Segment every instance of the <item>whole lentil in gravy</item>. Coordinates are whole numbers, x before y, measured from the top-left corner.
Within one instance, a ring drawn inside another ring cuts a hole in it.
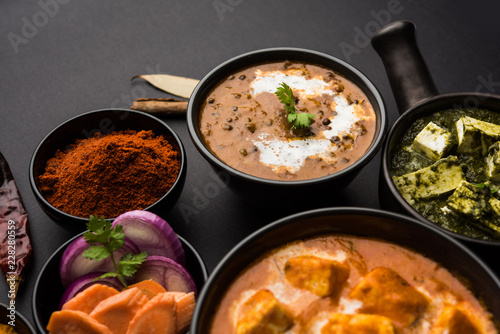
[[[269,63],[247,68],[235,73],[219,83],[206,97],[200,117],[200,126],[205,144],[218,158],[230,166],[242,172],[259,177],[277,180],[300,180],[316,178],[332,174],[351,165],[362,157],[372,142],[375,133],[376,119],[374,110],[367,97],[361,89],[340,75],[326,68],[315,65],[285,61],[276,63]],[[282,81],[292,88],[298,113],[305,112],[315,115],[311,127],[304,129],[293,129],[292,124],[288,122],[285,108],[274,93]]]

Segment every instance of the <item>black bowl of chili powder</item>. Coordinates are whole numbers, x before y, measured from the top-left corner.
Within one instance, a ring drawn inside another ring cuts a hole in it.
[[[112,219],[124,212],[143,209],[160,214],[164,214],[173,208],[181,194],[185,179],[186,171],[185,151],[179,137],[168,125],[155,117],[138,111],[112,108],[93,111],[82,114],[68,120],[51,131],[40,143],[34,152],[30,164],[29,174],[31,187],[40,206],[55,221],[71,228],[84,229],[90,215]]]

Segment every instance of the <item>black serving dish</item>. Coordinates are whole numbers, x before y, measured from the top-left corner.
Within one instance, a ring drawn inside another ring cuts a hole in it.
[[[35,282],[33,293],[32,307],[34,322],[38,333],[48,333],[46,327],[52,313],[58,310],[59,304],[64,291],[59,275],[59,267],[62,255],[69,244],[74,240],[84,234],[83,232],[69,240],[55,251],[43,266]],[[207,279],[208,273],[204,261],[194,247],[183,238],[178,236],[180,240],[186,256],[186,268],[192,275],[199,293]]]
[[[176,133],[165,123],[157,118],[142,112],[125,109],[115,109],[111,108],[93,111],[82,114],[66,121],[54,129],[42,140],[33,153],[29,169],[30,184],[37,201],[44,211],[55,221],[61,225],[72,230],[84,230],[89,217],[78,217],[64,212],[56,208],[47,201],[39,189],[37,176],[43,174],[47,161],[54,156],[57,151],[66,149],[78,139],[90,138],[97,130],[105,134],[114,131],[129,130],[152,130],[155,134],[164,136],[179,153],[181,165],[177,179],[170,189],[159,200],[144,209],[160,215],[164,214],[173,208],[180,196],[185,182],[186,174],[186,154],[182,142]],[[116,217],[105,217],[111,219]]]
[[[500,272],[496,259],[500,250],[500,242],[481,240],[462,235],[436,225],[418,212],[401,196],[393,182],[389,170],[391,157],[395,148],[406,131],[417,119],[434,113],[438,111],[462,107],[470,107],[488,109],[493,111],[500,112],[500,96],[491,94],[479,93],[467,93],[439,94],[431,75],[419,50],[417,44],[414,24],[407,21],[396,21],[384,27],[372,37],[372,44],[382,59],[401,115],[390,129],[382,150],[382,160],[379,179],[379,192],[380,204],[382,208],[408,214],[427,224],[435,226],[443,232],[465,243],[469,246]]]
[[[483,261],[467,248],[447,234],[428,224],[407,216],[375,209],[338,207],[312,210],[286,217],[263,227],[247,237],[235,246],[220,262],[211,274],[199,297],[192,321],[191,334],[205,334],[210,326],[214,312],[226,290],[237,276],[241,272],[257,258],[272,249],[293,241],[329,234],[337,234],[373,238],[394,243],[415,251],[441,264],[451,272],[468,281],[473,293],[484,302],[486,307],[495,319],[500,319],[500,281]]]
[[[6,304],[0,303],[0,323],[9,325],[9,323],[13,323],[15,326],[13,327],[18,334],[36,334],[36,332],[32,325],[29,322],[17,309],[13,308]]]
[[[228,187],[247,202],[261,206],[267,203],[275,205],[287,198],[292,192],[296,194],[307,194],[307,196],[301,196],[301,204],[310,200],[318,204],[318,200],[327,199],[326,204],[331,206],[331,198],[324,196],[324,191],[333,189],[337,191],[347,186],[356,176],[362,168],[375,156],[382,144],[387,126],[387,117],[384,101],[376,88],[367,77],[354,67],[339,59],[316,51],[294,48],[271,48],[246,53],[230,59],[216,67],[203,78],[193,92],[189,101],[187,113],[188,130],[194,144],[203,157],[209,162],[223,182],[227,183]],[[285,181],[265,179],[247,174],[233,168],[217,158],[204,143],[200,130],[199,123],[201,107],[207,95],[220,81],[237,71],[247,67],[265,63],[283,61],[289,60],[310,63],[326,67],[342,75],[362,89],[372,104],[377,118],[375,135],[371,145],[363,157],[347,168],[331,175],[308,180],[294,181]]]

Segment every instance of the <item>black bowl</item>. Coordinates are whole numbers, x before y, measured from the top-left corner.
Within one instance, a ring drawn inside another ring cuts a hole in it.
[[[415,251],[441,264],[451,272],[460,276],[468,281],[473,292],[485,305],[495,319],[500,319],[500,282],[487,265],[466,247],[438,229],[413,218],[381,210],[362,208],[345,208],[340,207],[313,210],[289,216],[268,225],[255,232],[236,245],[221,261],[211,274],[199,297],[192,321],[191,334],[204,334],[210,326],[213,315],[227,288],[242,271],[257,258],[272,249],[294,241],[327,234],[337,234],[373,238],[394,243]]]
[[[412,124],[418,119],[439,111],[464,107],[480,108],[500,112],[500,95],[477,93],[465,93],[439,94],[431,75],[419,50],[416,42],[415,25],[407,21],[396,21],[382,28],[372,39],[372,44],[383,60],[401,116],[397,120],[390,129],[382,150],[382,160],[379,177],[379,194],[381,208],[411,215],[427,224],[435,226],[443,232],[463,242],[487,261],[500,274],[500,270],[497,259],[497,255],[500,250],[500,241],[490,241],[477,239],[460,234],[439,226],[429,220],[407,203],[397,189],[391,177],[390,169],[392,156],[396,147]]]
[[[21,334],[36,334],[36,331],[26,318],[17,310],[12,308],[6,304],[0,303],[0,319],[1,319],[0,323],[9,325],[9,322],[13,322],[16,333]]]
[[[83,232],[68,241],[56,250],[47,261],[42,268],[35,282],[33,293],[32,306],[33,317],[38,333],[48,333],[46,327],[52,313],[58,310],[60,300],[64,292],[64,288],[59,277],[59,267],[62,255],[69,244],[84,233]],[[186,257],[186,268],[192,276],[199,292],[207,279],[208,273],[204,261],[194,247],[183,238],[178,236],[183,247]]]
[[[270,48],[246,53],[226,61],[215,68],[202,79],[193,92],[188,105],[187,116],[188,128],[191,138],[199,152],[211,165],[222,180],[227,183],[229,188],[248,202],[264,205],[266,202],[275,204],[281,199],[285,199],[289,196],[291,191],[308,195],[303,197],[302,200],[318,200],[323,190],[334,188],[338,190],[346,187],[366,164],[374,157],[381,146],[384,138],[387,125],[386,111],[383,99],[376,88],[367,77],[354,67],[339,59],[316,51],[294,48]],[[323,66],[339,73],[354,83],[364,91],[373,106],[376,116],[376,131],[372,144],[364,155],[352,165],[340,171],[330,175],[313,179],[296,181],[285,181],[265,179],[244,173],[229,166],[212,153],[203,141],[199,125],[201,107],[207,95],[220,81],[237,71],[257,64],[282,61],[286,60],[304,62]]]
[[[186,174],[186,155],[182,142],[176,133],[166,124],[157,118],[142,112],[124,109],[103,109],[85,113],[70,119],[61,124],[49,133],[40,143],[35,150],[30,163],[29,172],[30,184],[37,201],[44,211],[55,221],[66,228],[78,230],[84,230],[89,217],[78,217],[59,210],[48,202],[39,189],[37,176],[44,173],[47,161],[54,156],[57,151],[66,149],[78,139],[90,138],[95,132],[107,133],[129,129],[138,131],[143,130],[152,130],[155,134],[164,136],[179,153],[181,165],[178,177],[170,189],[158,200],[144,209],[162,215],[172,209],[180,196],[185,182]],[[111,219],[116,217],[105,217]]]

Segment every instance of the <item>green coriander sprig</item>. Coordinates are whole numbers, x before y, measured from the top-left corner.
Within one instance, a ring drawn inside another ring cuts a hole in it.
[[[494,188],[490,185],[492,184],[486,183],[478,183],[480,184],[475,184],[476,187],[481,189],[485,188],[485,187],[490,189],[491,194],[497,193],[496,192],[500,189],[496,188]]]
[[[308,113],[297,113],[297,109],[295,107],[295,100],[292,89],[285,83],[283,82],[277,89],[275,93],[281,103],[285,105],[285,108],[287,112],[287,119],[289,123],[293,123],[292,129],[299,128],[305,128],[309,127],[315,115]]]
[[[121,257],[117,264],[112,253],[119,249],[124,245],[125,239],[125,234],[121,225],[117,225],[113,228],[110,221],[105,220],[102,216],[100,220],[95,216],[91,216],[87,225],[88,231],[84,233],[83,237],[90,246],[89,248],[84,251],[82,255],[86,258],[92,260],[100,261],[110,257],[115,271],[106,273],[97,278],[98,279],[109,277],[117,277],[126,289],[125,277],[133,276],[147,256],[147,252],[142,252],[138,254],[126,254]]]

